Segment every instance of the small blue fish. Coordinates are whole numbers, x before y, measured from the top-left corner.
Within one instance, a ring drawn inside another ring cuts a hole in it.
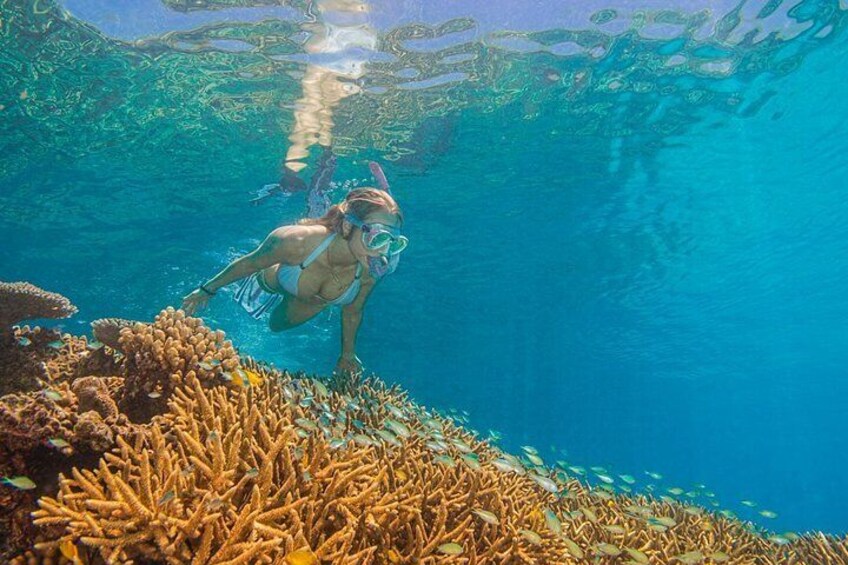
[[[479,470],[481,467],[478,456],[472,453],[462,454],[461,458],[465,463],[469,467],[474,470]]]
[[[552,493],[558,493],[558,487],[556,483],[552,480],[550,478],[535,474],[536,473],[530,473],[530,477],[540,486],[545,490]]]
[[[158,502],[158,506],[162,506],[164,505],[175,497],[175,495],[174,491],[168,491],[162,495]]]
[[[62,449],[66,448],[71,447],[69,443],[65,440],[61,438],[51,438],[47,441],[50,445],[58,449]]]
[[[300,407],[306,408],[312,405],[313,403],[313,398],[311,397],[304,397],[299,403]]]
[[[385,422],[386,426],[397,435],[403,438],[407,438],[410,436],[410,432],[406,425],[405,425],[400,422],[390,419],[386,419]]]
[[[99,341],[95,340],[93,340],[87,344],[87,348],[92,351],[100,349],[105,345]]]
[[[344,439],[337,438],[333,438],[335,439],[330,440],[329,444],[328,444],[331,449],[338,449],[345,446],[346,442]]]
[[[63,341],[59,340],[55,340],[48,343],[47,345],[52,348],[58,350],[62,349],[64,345]]]
[[[308,431],[313,431],[317,430],[317,425],[312,421],[305,418],[295,418],[295,423],[302,428]]]
[[[446,465],[450,467],[456,467],[456,462],[451,456],[444,454],[446,455],[440,455],[434,458],[435,462]]]
[[[62,400],[63,396],[58,392],[52,389],[48,389],[43,392],[44,396],[51,400],[56,401]]]
[[[246,471],[245,476],[249,477],[250,478],[254,478],[258,476],[259,472],[258,468],[254,467],[253,467]]]
[[[26,337],[21,337],[17,340],[20,345],[25,347],[31,345],[31,343],[32,343],[30,339]]]
[[[397,407],[387,403],[386,407],[392,415],[396,418],[400,420],[404,420],[408,417]]]
[[[0,479],[0,483],[22,490],[30,490],[35,489],[37,485],[29,478],[25,476],[17,476],[13,477],[4,477]]]

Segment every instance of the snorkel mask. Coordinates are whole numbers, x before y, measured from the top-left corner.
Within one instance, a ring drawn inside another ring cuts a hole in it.
[[[408,246],[408,238],[400,234],[400,230],[396,227],[378,223],[365,223],[352,214],[346,214],[345,219],[361,229],[363,247],[369,250],[379,250],[382,254],[376,257],[372,256],[368,257],[369,272],[373,278],[378,279],[393,272],[397,267],[400,257],[400,253]]]

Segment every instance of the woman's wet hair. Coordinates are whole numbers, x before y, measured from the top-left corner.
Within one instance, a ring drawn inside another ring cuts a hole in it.
[[[399,222],[403,225],[403,216],[399,206],[388,192],[370,187],[360,187],[350,190],[343,201],[330,207],[323,217],[315,218],[304,218],[298,221],[298,225],[323,225],[337,233],[342,234],[342,225],[345,214],[351,214],[364,221],[367,216],[375,212],[382,212],[397,215]]]

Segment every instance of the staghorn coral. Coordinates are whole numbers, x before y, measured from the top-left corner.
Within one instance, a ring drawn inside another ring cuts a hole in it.
[[[331,393],[321,381],[271,371],[246,359],[245,366],[263,373],[263,386],[250,388],[206,387],[191,373],[175,387],[167,413],[153,420],[149,433],[118,439],[119,448],[105,456],[96,470],[73,470],[71,477],[61,477],[59,498],[43,497],[34,516],[36,525],[64,526],[64,532],[37,546],[45,551],[68,539],[97,550],[106,562],[213,563],[283,563],[294,551],[311,552],[320,563],[359,564],[408,563],[575,563],[590,556],[596,563],[617,563],[628,554],[638,563],[697,563],[727,555],[732,563],[783,563],[842,562],[848,542],[824,538],[804,538],[804,543],[780,547],[747,530],[740,523],[674,503],[601,493],[557,472],[555,494],[542,487],[541,468],[504,468],[494,464],[509,456],[445,419],[409,402],[403,393],[369,377],[354,395]],[[461,551],[461,557],[447,557],[451,551]]]
[[[30,283],[22,282],[9,283],[0,281],[0,332],[9,331],[11,326],[25,320],[37,318],[66,318],[76,313],[77,309],[68,299],[59,294],[46,291]]]
[[[848,563],[848,541],[821,535],[804,536],[783,545],[767,540],[748,525],[698,507],[642,496],[626,496],[588,487],[562,470],[527,464],[478,438],[452,419],[414,404],[400,388],[387,386],[374,376],[322,381],[302,373],[288,374],[248,358],[240,360],[224,337],[178,311],[166,310],[152,323],[121,329],[125,360],[116,362],[121,374],[83,372],[91,351],[86,340],[62,335],[60,348],[35,348],[49,366],[50,391],[9,396],[0,400],[0,440],[6,428],[19,430],[0,445],[29,446],[35,454],[45,437],[60,436],[82,449],[110,450],[95,466],[83,465],[61,472],[56,490],[47,483],[34,518],[40,530],[34,533],[27,511],[32,508],[32,494],[15,493],[16,501],[4,507],[0,529],[22,549],[26,540],[40,548],[13,563],[58,562],[60,544],[75,547],[91,562],[152,563],[338,563],[342,564],[459,563],[713,563]],[[124,413],[128,380],[134,380],[134,403],[160,404],[164,412],[147,425],[130,425]],[[30,463],[20,450],[9,453],[7,469],[23,469]],[[249,375],[241,383],[225,380],[229,371]],[[139,394],[147,391],[167,393],[167,402]]]
[[[120,330],[119,348],[125,355],[123,370],[125,378],[125,387],[119,405],[134,421],[147,420],[155,414],[164,410],[166,400],[185,374],[191,373],[204,381],[213,381],[224,372],[231,372],[239,368],[239,357],[222,331],[213,331],[203,325],[200,319],[186,317],[182,311],[169,308],[159,313],[152,324],[136,323],[131,327],[125,327]]]

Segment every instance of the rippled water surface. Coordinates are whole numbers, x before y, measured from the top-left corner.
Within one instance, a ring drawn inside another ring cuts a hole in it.
[[[507,448],[533,443],[547,459],[602,466],[652,483],[645,469],[664,474],[660,488],[706,484],[722,507],[772,530],[848,532],[844,399],[848,393],[848,201],[846,197],[848,93],[847,3],[840,1],[494,0],[313,1],[227,0],[0,0],[0,280],[27,280],[69,296],[81,309],[65,328],[82,333],[91,319],[110,315],[147,320],[261,241],[270,230],[305,214],[303,193],[249,205],[258,188],[279,179],[286,158],[308,180],[322,145],[330,142],[339,158],[337,198],[353,183],[371,183],[366,160],[381,161],[405,214],[410,245],[398,270],[370,298],[356,348],[367,367],[429,405],[468,411],[472,428],[501,430]],[[290,368],[327,374],[339,353],[339,311],[329,312],[286,334],[272,334],[220,295],[205,314],[246,352]],[[763,507],[777,512],[773,520],[757,513]]]

